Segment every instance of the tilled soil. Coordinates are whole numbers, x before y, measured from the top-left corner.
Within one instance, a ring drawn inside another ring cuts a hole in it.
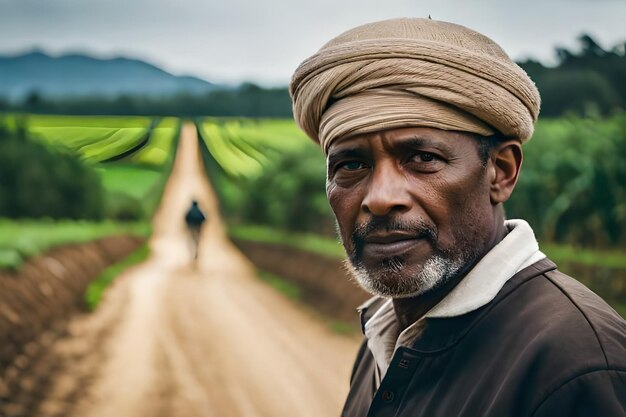
[[[16,271],[0,270],[0,353],[0,415],[4,415],[6,408],[28,415],[47,385],[54,363],[39,363],[38,359],[59,336],[67,332],[66,325],[67,319],[78,312],[85,311],[84,294],[89,282],[111,264],[117,262],[143,242],[141,238],[129,236],[112,236],[84,244],[70,245],[51,250],[28,261]]]
[[[46,348],[32,354],[30,370],[20,380],[23,391],[39,390],[30,404],[23,404],[13,398],[2,410],[6,416],[225,416],[318,417],[338,415],[347,391],[350,371],[359,339],[332,333],[324,323],[259,280],[252,265],[230,244],[223,231],[213,194],[200,168],[195,127],[189,124],[184,126],[175,165],[160,208],[154,220],[154,235],[150,242],[152,254],[148,261],[124,273],[109,290],[95,313],[76,316],[63,331],[41,334],[39,343]],[[190,244],[181,219],[192,198],[196,198],[207,212],[209,221],[202,230],[199,261],[195,265],[190,258]],[[46,380],[37,385],[37,378]]]

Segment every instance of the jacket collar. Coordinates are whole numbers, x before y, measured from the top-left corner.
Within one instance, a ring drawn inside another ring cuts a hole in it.
[[[423,333],[411,344],[410,349],[414,350],[422,354],[433,354],[451,347],[463,338],[489,311],[505,299],[511,293],[524,283],[532,279],[545,273],[557,269],[556,265],[550,259],[545,258],[527,267],[508,280],[497,296],[486,305],[478,309],[460,316],[450,317],[435,317],[425,318],[426,322]]]

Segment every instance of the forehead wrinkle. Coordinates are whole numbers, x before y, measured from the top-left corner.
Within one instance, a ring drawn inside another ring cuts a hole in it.
[[[406,132],[391,130],[385,131],[374,132],[367,134],[348,137],[331,144],[326,160],[330,160],[331,155],[341,154],[341,156],[345,156],[345,150],[361,151],[366,153],[378,148],[389,154],[396,153],[404,154],[405,153],[426,148],[432,148],[450,155],[457,154],[461,151],[459,141],[466,141],[469,139],[459,136],[457,132],[447,131],[442,131],[438,134],[445,137],[439,137],[429,134],[417,132]]]
[[[402,137],[395,139],[395,144],[401,146],[420,147],[435,146],[439,146],[439,141],[436,141],[429,138],[417,135],[412,135],[405,138]]]
[[[361,136],[355,136],[343,139],[339,139],[333,142],[329,147],[327,153],[327,159],[330,159],[331,156],[336,155],[343,152],[348,150],[364,152],[363,151],[370,148],[370,142],[367,137]]]
[[[383,141],[382,143],[386,150],[390,151],[395,148],[403,152],[411,150],[427,148],[434,148],[447,153],[452,153],[453,151],[452,147],[447,142],[452,138],[440,139],[435,139],[417,134],[412,134],[405,137],[399,136],[397,138],[393,138],[388,135],[383,136]]]

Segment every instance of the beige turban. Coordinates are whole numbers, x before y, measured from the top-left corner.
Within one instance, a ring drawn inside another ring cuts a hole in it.
[[[486,136],[499,132],[507,137],[524,141],[531,138],[540,107],[540,96],[534,84],[523,70],[513,62],[497,44],[485,36],[462,26],[446,22],[416,18],[387,20],[364,25],[345,32],[324,45],[317,53],[303,62],[294,73],[290,86],[294,117],[300,127],[327,152],[330,143],[336,138],[393,128],[419,126],[470,132]]]

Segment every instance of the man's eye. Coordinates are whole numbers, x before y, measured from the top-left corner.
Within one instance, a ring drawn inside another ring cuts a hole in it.
[[[433,154],[428,152],[420,152],[414,157],[417,159],[422,162],[431,162],[435,160],[436,158],[437,157]]]
[[[339,169],[344,169],[350,171],[361,169],[365,166],[362,162],[354,161],[348,161],[343,163],[342,163],[336,168]]]
[[[420,173],[433,173],[438,171],[443,168],[444,159],[436,153],[420,151],[416,151],[415,153],[410,156],[410,158],[407,162],[410,169]]]

